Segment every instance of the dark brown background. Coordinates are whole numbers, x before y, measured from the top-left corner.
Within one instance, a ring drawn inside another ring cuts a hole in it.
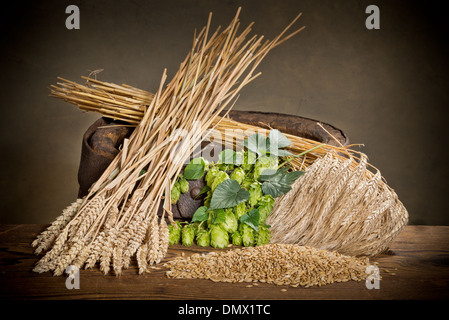
[[[60,76],[76,81],[96,69],[104,69],[98,79],[118,83],[126,83],[151,91],[156,89],[164,67],[172,76],[190,48],[194,28],[202,28],[210,11],[214,13],[213,26],[226,25],[234,15],[238,6],[242,6],[241,20],[244,25],[255,20],[254,32],[272,39],[299,12],[303,12],[302,24],[306,26],[305,31],[273,51],[261,65],[262,76],[245,88],[235,108],[242,110],[274,111],[299,115],[327,122],[344,130],[352,142],[366,144],[361,150],[369,156],[370,162],[381,170],[389,185],[394,188],[410,212],[410,224],[449,225],[448,194],[446,109],[449,105],[447,28],[443,9],[436,2],[331,0],[274,1],[107,1],[103,0],[75,1],[49,1],[17,2],[1,12],[2,49],[1,54],[1,104],[0,223],[49,223],[77,196],[77,172],[80,155],[82,133],[99,117],[94,114],[83,114],[70,104],[48,97],[48,87]],[[79,5],[81,15],[81,30],[65,29],[65,7],[71,4]],[[380,30],[366,30],[365,25],[365,7],[374,3],[380,7]]]

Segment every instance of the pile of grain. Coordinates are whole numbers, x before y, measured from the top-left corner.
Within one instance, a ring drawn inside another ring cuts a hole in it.
[[[366,268],[369,264],[369,259],[365,257],[359,258],[343,255],[336,252],[291,244],[268,244],[268,245],[215,252],[204,254],[195,254],[186,258],[177,258],[168,262],[164,266],[169,269],[166,274],[169,278],[186,279],[209,279],[216,282],[264,282],[279,285],[289,285],[293,287],[302,286],[306,287],[323,285],[335,282],[344,282],[352,280],[360,281],[367,279]]]

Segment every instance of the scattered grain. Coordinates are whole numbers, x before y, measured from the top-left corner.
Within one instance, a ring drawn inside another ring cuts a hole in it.
[[[369,263],[368,257],[358,258],[344,255],[326,250],[321,250],[310,247],[288,244],[268,244],[268,245],[213,252],[203,255],[193,255],[187,258],[175,259],[165,263],[164,267],[169,269],[166,273],[168,278],[182,278],[209,279],[215,282],[252,282],[245,287],[253,287],[255,281],[279,285],[288,285],[294,287],[301,286],[306,287],[323,285],[335,282],[344,282],[352,280],[360,281],[365,279],[367,275],[365,271]]]

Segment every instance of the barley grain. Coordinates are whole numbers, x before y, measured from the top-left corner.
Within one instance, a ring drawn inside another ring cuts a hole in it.
[[[366,278],[365,270],[369,263],[369,259],[365,257],[359,258],[342,255],[335,252],[291,244],[268,244],[268,245],[215,252],[204,255],[195,255],[182,259],[173,259],[163,265],[168,269],[166,276],[172,278],[186,278],[209,279],[215,282],[259,282],[296,287],[300,285],[306,287],[323,285],[335,282],[344,282],[352,280],[359,281]],[[246,287],[255,285],[254,283]]]

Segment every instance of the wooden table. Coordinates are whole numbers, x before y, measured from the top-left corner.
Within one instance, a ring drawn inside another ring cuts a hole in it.
[[[148,274],[138,276],[135,263],[119,277],[112,274],[105,276],[97,269],[80,271],[80,289],[66,289],[66,277],[55,277],[48,273],[39,274],[32,272],[33,265],[40,259],[34,255],[30,243],[47,226],[43,225],[20,224],[22,225],[0,225],[0,299],[150,299],[155,300],[166,299],[263,300],[318,299],[385,299],[390,300],[401,299],[449,299],[449,226],[407,226],[392,243],[388,252],[370,260],[378,263],[381,278],[379,289],[368,290],[364,281],[329,284],[321,287],[297,288],[260,283],[256,286],[248,287],[248,283],[216,283],[209,280],[182,280],[170,279],[165,276],[165,267]],[[186,255],[209,250],[205,248],[174,246],[169,249],[166,259],[170,259],[183,253]]]

